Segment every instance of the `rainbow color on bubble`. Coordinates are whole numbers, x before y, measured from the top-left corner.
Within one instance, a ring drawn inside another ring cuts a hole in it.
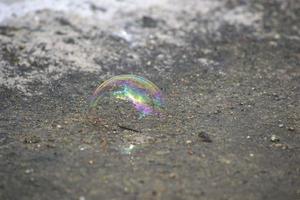
[[[140,113],[142,117],[153,114],[155,115],[159,115],[162,108],[164,104],[164,99],[161,90],[153,83],[145,78],[139,76],[133,75],[118,75],[107,80],[101,84],[98,87],[93,94],[91,105],[93,107],[97,105],[97,103],[103,96],[108,95],[111,97],[129,102],[133,105],[136,110]]]

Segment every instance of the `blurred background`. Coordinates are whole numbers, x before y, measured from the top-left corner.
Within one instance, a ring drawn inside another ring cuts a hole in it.
[[[299,105],[300,93],[300,28],[299,19],[300,1],[293,0],[147,0],[0,0],[0,199],[76,199],[80,200],[99,199],[242,199],[246,200],[269,199],[300,199],[300,151],[300,109]],[[113,107],[102,105],[105,113],[92,114],[88,112],[90,96],[103,81],[120,74],[135,74],[149,79],[161,89],[166,99],[166,115],[164,120],[134,120],[125,112],[122,119]]]

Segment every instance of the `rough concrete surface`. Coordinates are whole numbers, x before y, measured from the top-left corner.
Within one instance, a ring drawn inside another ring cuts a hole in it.
[[[299,0],[102,0],[75,1],[67,0],[57,1],[1,0],[0,8],[0,199],[6,200],[23,199],[37,200],[44,199],[75,199],[79,200],[118,199],[160,199],[263,200],[300,199],[300,6]],[[160,87],[166,96],[165,115],[164,119],[143,119],[136,121],[127,116],[120,117],[113,108],[107,107],[105,113],[96,115],[89,111],[89,97],[98,85],[106,79],[118,74],[136,74],[147,78]]]

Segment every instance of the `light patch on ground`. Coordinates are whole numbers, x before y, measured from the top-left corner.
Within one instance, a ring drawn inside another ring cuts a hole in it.
[[[259,25],[259,24],[261,21],[262,17],[261,13],[257,13],[249,12],[246,7],[238,7],[234,9],[227,12],[222,16],[224,20],[225,21],[231,24],[239,24],[247,26]]]
[[[261,13],[250,12],[247,6],[243,6],[227,9],[222,2],[215,0],[189,0],[185,1],[163,0],[129,0],[125,1],[109,0],[92,0],[88,1],[72,0],[54,1],[50,0],[38,1],[31,1],[27,0],[10,3],[0,3],[0,23],[11,26],[24,27],[14,33],[13,37],[0,35],[0,44],[4,49],[5,54],[0,55],[0,84],[10,88],[16,88],[28,95],[39,94],[30,89],[30,84],[37,82],[45,84],[58,79],[64,75],[73,71],[94,72],[101,72],[105,76],[104,69],[108,67],[104,63],[112,63],[122,59],[124,55],[135,55],[132,61],[136,64],[141,64],[141,57],[134,48],[140,47],[145,48],[152,42],[168,43],[180,46],[186,45],[184,39],[185,33],[197,30],[205,38],[210,32],[218,33],[218,29],[225,23],[237,26],[250,26],[257,29],[261,20]],[[129,45],[121,51],[125,54],[120,54],[120,49],[112,46],[106,39],[110,36],[115,37],[125,41]],[[153,28],[141,26],[141,20],[145,16],[150,16],[158,25]],[[14,55],[19,62],[11,62],[6,57],[6,53]],[[199,27],[199,21],[203,20],[206,23]],[[153,66],[154,70],[165,70],[160,68]],[[23,73],[18,73],[17,67]],[[118,68],[125,69],[124,65]],[[165,66],[169,68],[173,66]]]
[[[88,18],[92,21],[99,20],[106,21],[110,21],[126,13],[133,12],[137,10],[144,9],[155,6],[164,7],[168,5],[167,0],[128,0],[124,1],[112,0],[92,0],[88,1],[78,0],[62,0],[58,1],[48,0],[32,0],[34,1],[27,0],[22,1],[10,4],[4,3],[0,3],[0,22],[10,18],[16,18],[24,16],[29,13],[30,13],[47,9],[49,10],[65,12],[69,14],[75,14],[84,17]]]

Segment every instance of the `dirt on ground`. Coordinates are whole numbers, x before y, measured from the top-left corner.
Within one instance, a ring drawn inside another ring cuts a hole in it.
[[[300,3],[296,0],[221,0],[145,0],[141,1],[129,0],[52,1],[46,0],[42,2],[25,0],[6,1],[0,2],[0,199],[7,200],[75,199],[80,200],[119,199],[145,199],[262,200],[300,200]],[[114,107],[106,106],[103,114],[90,112],[90,98],[93,92],[103,81],[120,74],[135,74],[149,79],[160,88],[166,99],[163,118],[146,118],[134,119],[125,113],[119,114]]]

